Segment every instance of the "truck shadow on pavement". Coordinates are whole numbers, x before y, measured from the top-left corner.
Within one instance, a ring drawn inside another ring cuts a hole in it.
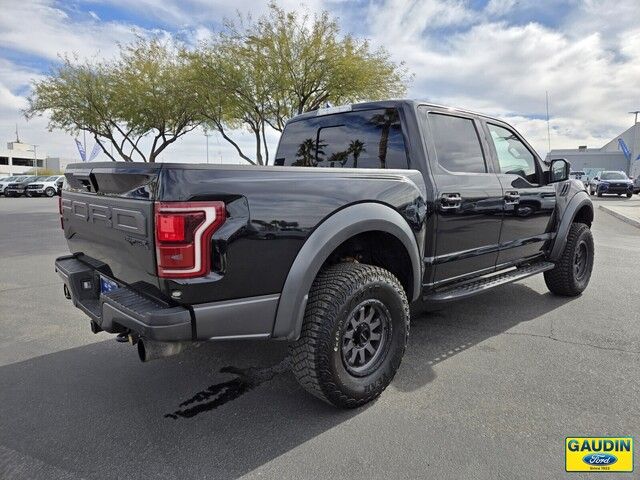
[[[94,478],[237,478],[375,406],[375,402],[359,410],[337,410],[307,394],[298,386],[290,371],[284,344],[249,342],[205,344],[176,357],[141,365],[133,348],[109,340],[34,358],[0,368],[0,444],[23,455],[35,458],[54,469]],[[525,285],[513,284],[447,307],[443,310],[414,317],[409,345],[398,375],[385,395],[411,395],[436,378],[433,366],[487,339],[562,306],[569,300],[538,293]],[[49,479],[47,470],[39,469],[38,474]]]

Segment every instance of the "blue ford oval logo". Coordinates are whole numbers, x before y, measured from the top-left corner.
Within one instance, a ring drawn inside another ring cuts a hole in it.
[[[585,463],[589,465],[600,465],[605,466],[614,464],[617,460],[617,457],[611,454],[607,453],[592,453],[584,456],[582,460]]]

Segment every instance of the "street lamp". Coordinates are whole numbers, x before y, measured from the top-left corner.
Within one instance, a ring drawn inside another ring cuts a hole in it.
[[[203,132],[205,137],[206,137],[206,161],[208,165],[209,163],[209,138],[211,135],[206,128],[203,128]]]

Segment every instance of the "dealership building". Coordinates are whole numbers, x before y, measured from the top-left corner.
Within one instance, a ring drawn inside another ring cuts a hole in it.
[[[18,141],[8,142],[6,149],[0,148],[0,177],[23,174],[34,169],[34,167],[43,168],[54,171],[63,171],[66,166],[73,161],[56,157],[48,157],[45,152],[36,146]]]
[[[588,177],[593,177],[598,172],[605,170],[623,171],[634,177],[640,175],[640,149],[637,145],[640,141],[640,122],[634,125],[599,148],[589,148],[585,146],[580,146],[576,149],[553,149],[547,154],[546,159],[550,160],[554,158],[565,158],[571,165],[572,171],[585,171]]]

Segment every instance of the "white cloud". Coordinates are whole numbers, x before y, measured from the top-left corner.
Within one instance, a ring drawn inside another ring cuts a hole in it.
[[[416,3],[394,0],[377,9],[369,9],[370,31],[376,43],[387,47],[397,60],[404,59],[415,74],[415,80],[410,93],[412,97],[427,98],[438,103],[449,103],[516,119],[544,115],[546,90],[550,94],[552,121],[552,147],[569,146],[586,143],[596,147],[629,126],[630,120],[627,112],[638,107],[637,80],[640,76],[640,11],[637,1],[587,1],[571,11],[556,29],[535,23],[510,22],[509,17],[502,14],[511,9],[534,8],[531,2],[494,1],[476,16],[458,2],[433,1]],[[458,18],[470,21],[468,28],[453,29],[444,34],[431,32],[432,23],[415,12],[407,15],[397,13],[412,7],[423,7],[432,12],[442,8],[465,9]],[[545,121],[516,121],[543,155],[547,149]],[[500,14],[499,21],[492,17],[498,10]],[[617,23],[614,18],[618,15],[625,15]]]
[[[2,7],[3,13],[0,17],[0,29],[3,47],[9,49],[55,61],[60,52],[76,53],[83,57],[92,56],[97,54],[109,56],[117,50],[117,42],[126,42],[134,37],[135,33],[144,34],[145,30],[134,25],[116,22],[103,22],[87,19],[81,21],[72,19],[66,11],[60,8],[51,0],[35,0],[29,1],[5,0]]]

